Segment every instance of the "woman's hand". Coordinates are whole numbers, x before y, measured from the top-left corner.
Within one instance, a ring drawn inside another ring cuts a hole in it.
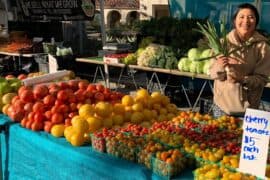
[[[224,68],[229,64],[229,59],[223,55],[220,55],[216,57],[216,60],[219,65]]]
[[[244,75],[238,71],[232,66],[228,65],[227,68],[228,66],[226,73],[227,71],[227,81],[232,82],[230,83],[242,82],[244,79]]]

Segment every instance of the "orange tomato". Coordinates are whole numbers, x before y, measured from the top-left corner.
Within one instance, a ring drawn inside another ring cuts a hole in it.
[[[53,115],[52,113],[51,122],[55,124],[63,123],[64,119],[63,115],[59,113],[54,113]]]
[[[45,106],[43,102],[39,101],[38,101],[34,103],[33,108],[33,112],[38,112],[36,111],[45,112]]]
[[[45,105],[50,105],[50,106],[54,105],[56,98],[52,95],[48,95],[44,97],[43,102]]]
[[[44,131],[45,131],[49,133],[50,133],[51,129],[53,125],[54,124],[50,121],[45,121],[44,126]]]

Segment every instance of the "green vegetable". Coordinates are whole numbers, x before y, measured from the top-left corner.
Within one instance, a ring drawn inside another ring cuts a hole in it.
[[[196,73],[201,74],[203,73],[203,69],[204,67],[205,61],[198,61],[193,63],[196,63]]]
[[[188,58],[193,61],[200,59],[201,52],[202,51],[197,48],[191,48],[188,52]]]
[[[211,57],[211,49],[207,49],[203,50],[203,52],[201,54],[200,59],[205,59]]]
[[[203,67],[203,73],[209,75],[209,69],[211,64],[211,60],[206,60]]]
[[[192,61],[190,60],[186,57],[182,57],[179,61],[178,64],[178,68],[180,71],[189,72],[190,70],[190,65]]]

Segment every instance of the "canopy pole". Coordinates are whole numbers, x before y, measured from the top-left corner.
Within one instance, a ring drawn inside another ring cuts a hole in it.
[[[105,25],[104,10],[104,0],[99,0],[100,4],[100,8],[101,22],[101,29],[102,43],[102,47],[105,46],[106,42],[106,38]],[[105,86],[109,88],[110,88],[109,75],[109,69],[108,64],[104,63],[105,79]]]
[[[104,0],[99,0],[100,2],[100,8],[101,22],[100,21],[101,25],[100,23],[101,27],[101,31],[102,41],[102,45],[105,46],[106,40],[105,24],[104,11]]]

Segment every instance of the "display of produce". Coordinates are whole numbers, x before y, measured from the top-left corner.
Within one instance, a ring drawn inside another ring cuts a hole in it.
[[[187,111],[179,111],[176,105],[171,103],[169,98],[157,91],[150,93],[144,89],[139,89],[132,96],[123,94],[109,89],[100,84],[92,84],[84,80],[69,80],[71,81],[41,84],[33,86],[22,86],[18,89],[17,94],[7,93],[1,97],[9,104],[4,111],[14,122],[20,122],[21,126],[36,131],[45,131],[58,138],[63,137],[73,146],[92,145],[92,148],[98,152],[106,153],[110,155],[144,165],[155,173],[168,179],[180,174],[187,169],[194,169],[194,179],[214,179],[218,178],[222,179],[244,177],[242,178],[253,179],[256,177],[250,175],[237,172],[242,139],[242,121],[236,117],[228,116],[221,116],[217,118],[213,118],[210,114],[201,114],[197,112]],[[9,76],[8,80],[4,79],[3,81],[11,82],[14,77]],[[268,167],[266,174],[270,172]]]
[[[187,53],[187,57],[181,57],[178,63],[178,70],[180,71],[196,73],[201,74],[205,74],[209,75],[209,68],[211,64],[211,60],[208,58],[212,57],[210,49],[206,49],[202,50],[198,48],[190,48]]]
[[[142,51],[138,57],[137,62],[138,65],[141,66],[157,68],[172,69],[177,69],[177,64],[178,62],[171,48],[166,46],[155,44],[150,44]]]

